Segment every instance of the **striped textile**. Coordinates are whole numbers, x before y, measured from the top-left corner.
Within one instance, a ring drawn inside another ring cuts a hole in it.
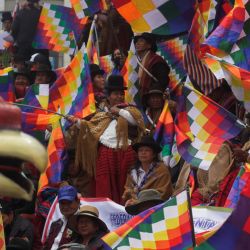
[[[193,84],[196,84],[205,95],[207,95],[213,91],[215,89],[220,86],[221,86],[223,80],[217,80],[216,78],[207,66],[205,66],[195,54],[193,50],[188,45],[184,56],[184,67],[186,70]]]

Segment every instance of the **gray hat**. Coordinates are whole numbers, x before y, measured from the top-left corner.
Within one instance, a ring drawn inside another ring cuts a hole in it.
[[[160,192],[154,189],[145,189],[147,190],[143,190],[138,193],[138,200],[132,205],[126,206],[125,209],[127,212],[128,213],[132,215],[136,215],[140,212],[139,208],[143,205],[150,202],[153,203],[152,207],[162,203],[165,201],[163,200],[162,200]]]

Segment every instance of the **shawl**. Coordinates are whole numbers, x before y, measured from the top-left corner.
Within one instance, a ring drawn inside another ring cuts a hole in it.
[[[152,74],[152,68],[155,64],[160,63],[164,64],[168,67],[165,60],[160,56],[151,51],[147,54],[146,54],[142,61],[142,64],[145,68],[147,70]],[[149,91],[150,86],[153,80],[153,78],[144,71],[140,66],[139,71],[139,78],[140,92],[141,96],[142,96]],[[156,77],[157,79],[157,76],[153,76]],[[157,84],[157,82],[154,83]],[[167,79],[166,80],[167,82]]]
[[[79,134],[77,139],[76,154],[75,165],[78,169],[82,167],[85,172],[91,177],[95,176],[95,171],[99,139],[113,119],[117,119],[116,134],[118,143],[117,148],[119,148],[119,144],[122,143],[122,149],[126,150],[128,146],[128,128],[129,128],[127,120],[121,116],[115,117],[109,112],[97,112],[89,121],[83,120],[81,122]],[[124,109],[129,111],[135,120],[137,124],[137,135],[135,139],[134,137],[132,143],[138,142],[141,138],[144,133],[145,128],[142,115],[138,109],[132,106],[129,106]]]

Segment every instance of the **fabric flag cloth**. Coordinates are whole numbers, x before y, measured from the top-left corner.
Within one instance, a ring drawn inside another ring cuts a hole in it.
[[[1,250],[5,250],[6,249],[5,242],[5,238],[4,229],[2,215],[0,211],[0,248]]]
[[[155,249],[159,250],[176,249],[185,249],[185,248],[193,245],[192,239],[193,229],[188,206],[188,195],[186,190],[176,196],[165,202],[143,212],[136,216],[119,228],[112,232],[106,235],[102,239],[105,244],[105,249],[123,250],[128,249]]]
[[[161,153],[163,161],[169,166],[169,163],[171,158],[172,152],[172,148],[174,137],[174,122],[169,108],[168,101],[165,101],[165,104],[155,129],[154,136],[155,141],[162,147],[162,151]]]
[[[46,169],[44,173],[40,175],[39,184],[39,190],[45,186],[49,184],[54,184],[59,182],[62,181],[62,173],[64,169],[64,161],[66,161],[67,154],[66,153],[66,146],[60,120],[59,121],[53,124],[52,125],[52,130],[47,149],[48,155],[48,164]]]
[[[57,122],[61,118],[59,115],[47,113],[36,113],[22,112],[22,129],[26,131],[35,130],[40,130],[44,131],[47,129],[48,125],[51,125]]]
[[[205,242],[195,249],[202,250],[215,250],[213,249],[220,250],[225,249],[229,250],[244,249],[249,249],[250,229],[250,212],[249,208],[250,204],[250,181],[248,180],[247,184],[243,189],[241,193],[239,201],[236,208],[232,214],[229,218],[219,230],[210,238]]]
[[[212,0],[202,0],[204,1],[197,2],[197,5],[195,13],[190,30],[189,31],[189,43],[192,48],[198,55],[200,51],[200,46],[204,41],[206,36],[212,28],[212,20],[214,20],[216,11],[215,10],[216,5],[216,1]]]
[[[81,48],[67,67],[61,76],[52,86],[50,90],[49,110],[57,111],[58,107],[60,107],[61,113],[64,115],[74,115],[80,118],[83,118],[96,111],[95,102],[93,90],[90,75],[88,64],[88,60],[84,45]]]
[[[0,69],[0,96],[6,101],[10,102],[14,102],[15,100],[14,90],[13,79],[13,68],[11,67],[7,67],[9,68]]]
[[[169,88],[172,89],[176,87],[176,86],[187,74],[183,64],[184,54],[186,49],[187,43],[187,39],[188,39],[187,35],[183,35],[176,38],[165,41],[157,44],[158,50],[157,54],[158,53],[164,58],[168,64],[170,68],[169,79],[170,77]]]
[[[105,55],[107,56],[103,56],[99,57],[99,64],[100,68],[104,70],[107,74],[112,72],[114,66],[112,61],[111,59],[111,55]]]
[[[100,7],[99,0],[70,0],[72,6],[75,11],[76,14],[79,19],[83,19],[84,17],[86,20],[86,17],[91,16],[96,13],[96,12],[100,10]]]
[[[238,67],[234,65],[230,64],[225,61],[224,61],[219,58],[212,57],[208,54],[207,53],[207,57],[203,59],[204,61],[213,72],[216,76],[217,78],[224,77],[231,88],[231,89],[234,95],[239,101],[244,103],[244,106],[247,111],[250,112],[250,72],[244,69]]]
[[[42,8],[36,34],[33,43],[34,48],[41,49],[48,49],[57,52],[68,52],[71,54],[73,54],[76,48],[76,43],[79,39],[84,26],[80,19],[78,19],[73,9],[67,7],[45,3]]]
[[[184,67],[190,79],[192,79],[198,86],[201,91],[206,95],[210,94],[212,91],[218,87],[220,87],[223,81],[222,78],[219,78],[215,77],[213,70],[208,67],[206,63],[203,63],[203,61],[199,59],[192,48],[188,45],[185,52],[184,59]]]
[[[116,203],[108,198],[85,198],[81,197],[80,202],[81,206],[86,205],[91,205],[96,207],[99,211],[99,218],[104,221],[107,226],[109,230],[114,230],[122,225],[132,218],[132,216],[128,214],[125,210],[124,206],[121,205]],[[45,223],[42,238],[41,240],[43,244],[44,243],[49,233],[51,224],[63,216],[60,211],[58,199],[56,198],[51,206]]]
[[[250,180],[250,164],[247,164],[247,163],[243,166],[241,166],[241,168],[234,182],[230,192],[228,196],[224,206],[227,207],[232,208],[236,208],[240,197],[240,193],[241,193],[243,189]]]
[[[219,57],[229,63],[237,66],[250,71],[250,67],[249,63],[250,59],[249,55],[250,47],[250,35],[249,31],[250,25],[249,21],[250,7],[250,2],[248,1],[237,0],[235,3],[234,8],[228,13],[215,30],[211,33],[202,46],[201,50],[203,54],[209,53],[215,56]]]
[[[192,20],[194,13],[195,0],[186,0],[184,5],[182,0],[164,0],[160,1],[148,0],[141,1],[135,0],[113,0],[112,2],[119,12],[126,20],[131,26],[134,33],[150,32],[155,34],[164,35],[170,35],[177,34],[183,32],[188,31],[191,25]]]
[[[128,88],[126,92],[125,91],[125,96],[126,102],[139,105],[138,107],[141,107],[139,94],[138,89],[139,91],[139,78],[138,74],[139,68],[138,60],[136,55],[135,46],[133,41],[131,41],[131,44],[127,59],[126,60],[122,70],[121,73],[124,78],[125,84]]]
[[[210,237],[216,233],[220,227],[224,224],[231,214],[232,213],[232,209],[222,207],[202,206],[194,206],[196,207],[192,207],[193,221],[195,233],[196,244],[199,245],[205,241]]]
[[[202,94],[192,87],[185,85],[182,89],[182,95],[178,97],[177,104],[178,102],[177,115],[175,121],[175,128],[178,151],[185,160],[193,166],[206,170],[208,169],[223,142],[237,136],[242,130],[244,126],[233,114],[226,110],[210,99]]]
[[[100,65],[99,64],[99,54],[97,50],[95,45],[99,46],[98,45],[98,43],[96,43],[96,36],[95,32],[96,26],[95,20],[94,20],[91,25],[89,33],[89,35],[86,47],[88,58],[89,63],[94,64]]]

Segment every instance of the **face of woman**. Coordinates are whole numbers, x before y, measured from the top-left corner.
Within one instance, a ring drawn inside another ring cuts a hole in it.
[[[153,93],[155,94],[151,94],[149,97],[148,102],[148,106],[153,109],[160,109],[162,108],[164,104],[163,95],[161,94]]]
[[[96,221],[90,217],[86,216],[80,216],[78,220],[77,229],[78,229],[78,233],[83,237],[91,236],[95,234],[98,231],[99,227]]]
[[[116,90],[112,91],[108,97],[109,102],[111,107],[115,105],[122,104],[120,103],[124,103],[125,99],[125,92],[122,90]]]
[[[101,75],[96,75],[94,78],[93,85],[94,89],[98,90],[99,91],[103,91],[105,86],[105,81],[103,76]]]
[[[154,159],[155,158],[155,154],[152,148],[151,148],[147,146],[143,146],[138,149],[138,158],[141,163],[151,163]]]

